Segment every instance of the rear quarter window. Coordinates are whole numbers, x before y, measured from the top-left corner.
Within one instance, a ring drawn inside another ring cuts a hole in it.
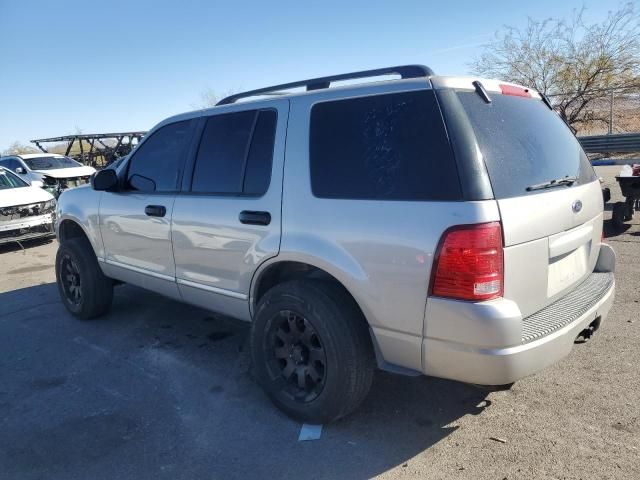
[[[461,190],[456,166],[446,133],[442,117],[433,90],[422,91],[397,93],[318,103],[312,108],[310,130],[310,164],[312,191],[315,196],[323,198],[390,200],[460,200]]]
[[[558,115],[553,112],[539,99],[496,94],[491,95],[491,103],[486,103],[476,92],[460,91],[457,94],[471,123],[486,165],[495,198],[500,199],[545,192],[549,190],[539,190],[527,191],[527,187],[566,177],[578,177],[573,186],[591,182],[596,178],[593,168],[576,138]],[[557,188],[571,188],[565,186]]]

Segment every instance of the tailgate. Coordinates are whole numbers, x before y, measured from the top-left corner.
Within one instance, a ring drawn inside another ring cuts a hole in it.
[[[592,167],[574,135],[561,119],[535,94],[524,88],[498,84],[492,86],[487,98],[475,91],[459,90],[457,95],[468,117],[484,160],[494,196],[499,206],[504,237],[504,297],[515,301],[525,317],[543,308],[573,289],[593,271],[598,256],[602,227],[603,202],[600,186]]]
[[[543,308],[564,295],[587,277],[593,270],[598,257],[602,228],[602,197],[599,182],[595,181],[589,184],[567,189],[551,191],[537,195],[498,200],[503,227],[505,244],[504,255],[505,274],[504,283],[504,297],[516,302],[525,317]],[[574,205],[580,201],[583,207],[576,212]]]

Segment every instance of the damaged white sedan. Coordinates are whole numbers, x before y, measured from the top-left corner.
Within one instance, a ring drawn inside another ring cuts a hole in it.
[[[50,193],[38,187],[33,186],[21,179],[14,173],[0,166],[0,244],[50,236],[54,235],[54,227],[56,199]]]
[[[57,198],[64,190],[89,183],[91,176],[97,171],[92,167],[86,166],[68,157],[59,154],[40,153],[36,154],[23,154],[0,157],[0,166],[4,167],[19,175],[24,180],[35,186],[42,187]]]

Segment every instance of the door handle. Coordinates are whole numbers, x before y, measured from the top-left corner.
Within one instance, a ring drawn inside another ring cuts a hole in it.
[[[160,205],[149,205],[145,207],[145,214],[148,216],[160,217],[164,217],[166,213],[166,209],[164,206]]]
[[[240,212],[239,217],[240,222],[244,224],[257,225],[269,225],[271,220],[271,216],[269,212],[261,211],[245,211]]]

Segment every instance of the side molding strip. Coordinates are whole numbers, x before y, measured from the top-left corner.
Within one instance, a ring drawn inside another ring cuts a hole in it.
[[[98,257],[98,261],[146,275],[187,286],[218,294],[242,300],[248,300],[248,295],[233,291],[203,284],[154,272],[141,268],[133,266],[112,260],[106,260]]]
[[[171,282],[175,282],[175,277],[158,273],[141,268],[119,262],[112,260],[106,260],[98,259],[99,261],[115,266],[125,269],[157,278]]]
[[[195,288],[210,292],[227,296],[243,300],[248,300],[248,295],[228,290],[199,283],[179,278],[176,279],[178,284],[179,284]]]

